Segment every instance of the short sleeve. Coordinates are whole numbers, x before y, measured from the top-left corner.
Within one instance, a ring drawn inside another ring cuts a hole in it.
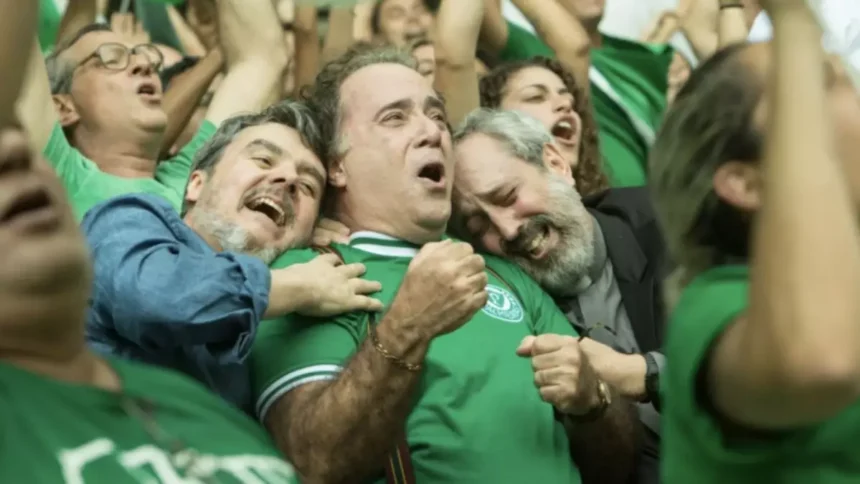
[[[292,314],[279,318],[262,321],[257,330],[257,335],[251,352],[252,386],[256,414],[262,422],[267,412],[278,399],[291,390],[306,383],[335,379],[345,362],[354,352],[362,339],[363,319],[360,313],[327,318],[315,318]],[[311,249],[288,250],[276,259],[270,267],[275,270],[310,261],[319,254]]]
[[[195,135],[179,152],[176,156],[160,163],[156,171],[155,177],[161,184],[182,195],[183,194],[191,172],[194,157],[196,153],[214,134],[217,129],[215,125],[204,119]]]
[[[344,315],[333,318],[321,319],[292,314],[285,317],[261,322],[252,351],[251,358],[255,411],[261,422],[265,420],[267,412],[275,402],[288,392],[306,383],[336,379],[346,360],[356,351],[361,338],[362,328],[359,315]]]
[[[503,279],[505,283],[513,289],[516,295],[521,301],[530,320],[533,325],[532,330],[535,335],[546,334],[552,334],[578,336],[576,331],[551,297],[529,276],[518,267],[509,262],[493,257],[485,256],[486,265]]]
[[[53,128],[47,143],[43,151],[43,155],[52,166],[59,176],[70,197],[74,198],[85,177],[98,167],[76,149],[70,145],[60,124],[56,123]]]
[[[512,61],[523,60],[538,56],[550,57],[551,58],[555,57],[555,52],[539,38],[530,32],[507,20],[508,34],[507,41],[503,49],[499,54],[499,60],[507,62]]]
[[[748,268],[744,266],[723,266],[709,271],[701,275],[686,288],[670,320],[666,357],[668,362],[667,375],[662,393],[664,397],[663,415],[669,428],[684,429],[680,437],[685,442],[678,442],[679,435],[672,435],[671,447],[683,446],[685,450],[696,449],[716,461],[737,464],[759,462],[768,455],[785,451],[797,443],[806,433],[802,431],[784,438],[745,442],[732,445],[726,438],[710,410],[701,405],[697,390],[700,372],[714,343],[730,324],[746,311],[748,304]]]

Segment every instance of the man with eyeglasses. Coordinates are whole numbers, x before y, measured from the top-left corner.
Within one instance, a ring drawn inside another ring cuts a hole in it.
[[[69,194],[78,221],[95,204],[118,195],[143,192],[162,196],[178,211],[191,167],[193,154],[213,133],[222,121],[240,112],[257,111],[277,101],[281,94],[282,76],[288,62],[286,49],[282,48],[280,27],[270,0],[217,0],[222,48],[226,57],[227,72],[210,105],[204,122],[189,143],[173,158],[157,163],[167,120],[162,104],[162,88],[158,74],[164,58],[154,44],[133,45],[104,25],[96,24],[85,27],[63,43],[44,61],[35,47],[31,56],[27,83],[19,107],[20,117],[32,143],[43,152],[60,176]]]

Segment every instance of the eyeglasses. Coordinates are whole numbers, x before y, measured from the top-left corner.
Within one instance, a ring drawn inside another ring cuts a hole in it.
[[[75,69],[85,64],[94,58],[98,59],[101,65],[109,70],[118,71],[126,69],[129,65],[133,55],[138,55],[144,57],[152,69],[157,72],[163,64],[163,54],[152,44],[142,44],[129,48],[123,44],[110,42],[102,44],[91,54],[78,63]]]

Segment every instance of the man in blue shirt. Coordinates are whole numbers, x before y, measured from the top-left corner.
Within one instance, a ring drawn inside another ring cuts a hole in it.
[[[293,312],[321,316],[359,309],[377,310],[381,303],[365,295],[379,290],[379,283],[361,280],[363,265],[342,265],[335,256],[323,255],[307,263],[271,271],[266,265],[285,250],[309,244],[326,182],[326,171],[319,158],[321,139],[317,126],[305,105],[287,101],[256,114],[238,116],[226,121],[197,155],[186,191],[182,215],[176,213],[168,202],[152,195],[140,194],[117,197],[91,209],[82,222],[95,262],[95,278],[87,328],[87,341],[100,352],[178,369],[201,381],[234,404],[247,409],[250,392],[245,360],[260,320]]]

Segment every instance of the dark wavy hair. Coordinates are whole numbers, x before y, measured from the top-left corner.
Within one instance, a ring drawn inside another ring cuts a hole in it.
[[[538,67],[546,69],[557,75],[574,97],[574,110],[582,120],[582,130],[578,165],[572,170],[578,192],[583,196],[599,192],[609,188],[608,179],[603,169],[602,157],[599,150],[598,131],[591,102],[585,90],[579,86],[572,75],[558,61],[544,57],[534,57],[530,59],[504,63],[495,67],[480,80],[480,102],[482,107],[497,109],[501,106],[510,78],[523,69],[531,67]]]

